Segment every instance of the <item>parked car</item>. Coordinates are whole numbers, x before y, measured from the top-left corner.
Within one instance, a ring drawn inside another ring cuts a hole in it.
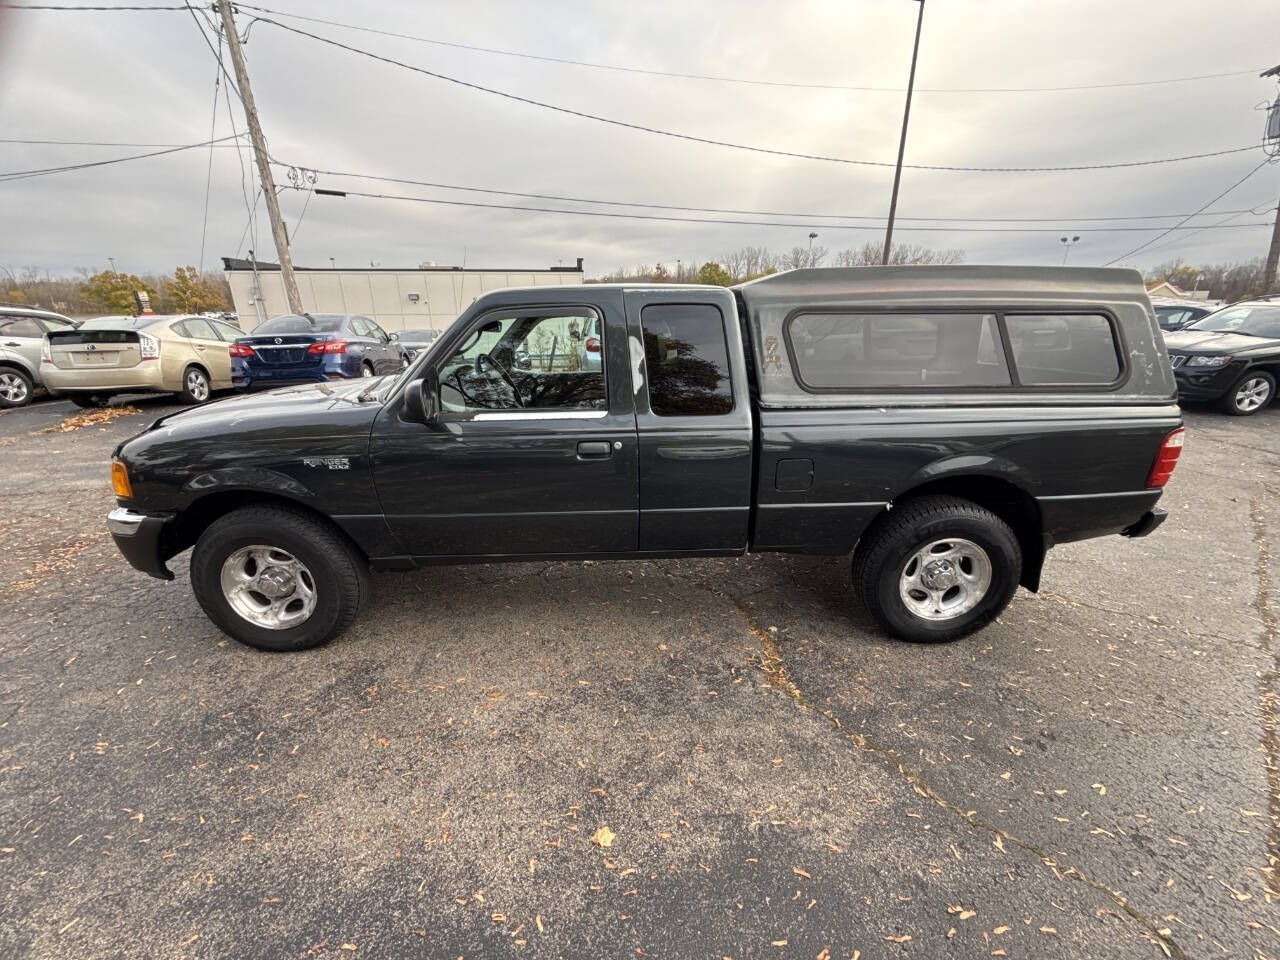
[[[414,328],[391,333],[390,338],[402,347],[407,360],[411,360],[421,351],[429,348],[440,335],[440,331],[432,329]]]
[[[56,313],[34,309],[11,307],[0,307],[0,409],[24,406],[31,401],[34,388],[42,385],[39,370],[42,344],[45,334],[51,331],[75,329],[78,322]]]
[[[602,368],[603,356],[602,351],[601,322],[598,317],[592,317],[585,320],[575,345],[578,357],[579,369],[585,371],[597,371]]]
[[[853,556],[853,580],[871,614],[892,635],[915,641],[952,640],[988,625],[1005,607],[1019,584],[1037,590],[1046,553],[1053,544],[1105,535],[1146,536],[1166,518],[1157,505],[1184,437],[1172,377],[1140,275],[1133,270],[948,266],[797,270],[727,289],[709,286],[591,285],[500,290],[481,295],[404,374],[372,383],[306,385],[169,415],[116,449],[111,473],[118,503],[107,524],[128,562],[157,578],[173,578],[166,561],[191,546],[191,584],[204,612],[231,637],[266,650],[294,650],[326,642],[350,625],[367,591],[366,571],[462,562],[552,559],[732,556],[751,551]],[[600,370],[518,369],[513,361],[533,344],[583,318],[599,320],[603,361]]]
[[[310,382],[379,376],[398,372],[406,365],[407,355],[403,346],[393,340],[372,320],[363,316],[338,314],[279,315],[262,323],[248,335],[240,335],[230,349],[233,383],[238,390],[247,391]]]
[[[1220,305],[1197,300],[1183,300],[1168,298],[1151,298],[1158,325],[1163,330],[1176,330],[1218,309]]]
[[[1221,309],[1177,331],[1165,334],[1165,342],[1175,374],[1180,397],[1186,400],[1215,402],[1226,413],[1239,416],[1254,415],[1274,399],[1280,372],[1280,298],[1273,297],[1241,302]]]
[[[230,388],[231,376],[228,346],[241,331],[219,321],[193,315],[143,315],[135,317],[103,317],[85,321],[75,330],[51,331],[44,340],[39,371],[49,393],[67,397],[80,407],[100,406],[119,393],[174,393],[182,403],[195,404],[206,402],[214,390]]]

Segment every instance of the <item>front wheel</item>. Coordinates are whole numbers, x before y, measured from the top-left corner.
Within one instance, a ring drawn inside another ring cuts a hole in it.
[[[1249,416],[1263,409],[1275,394],[1276,380],[1272,374],[1261,370],[1247,371],[1220,401],[1222,408],[1226,413],[1237,416]]]
[[[854,584],[872,615],[891,635],[913,642],[942,642],[954,640],[981,629],[1002,612],[1016,591],[1021,569],[1021,550],[1015,534],[1003,520],[975,503],[955,497],[932,496],[911,500],[894,509],[859,543],[854,562]]]
[[[211,524],[197,540],[190,562],[192,586],[199,604],[212,621],[232,638],[260,650],[292,651],[321,646],[345,630],[354,619],[367,591],[367,562],[337,530],[324,521],[297,510],[275,506],[255,506],[232,511]]]

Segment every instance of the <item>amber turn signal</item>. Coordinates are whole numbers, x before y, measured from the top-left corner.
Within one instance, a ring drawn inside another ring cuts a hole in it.
[[[111,462],[111,477],[113,489],[116,496],[123,499],[131,499],[133,495],[127,470],[124,464],[116,459]]]

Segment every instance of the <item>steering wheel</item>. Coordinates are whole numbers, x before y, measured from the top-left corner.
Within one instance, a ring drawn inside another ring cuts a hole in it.
[[[494,369],[512,390],[514,399],[517,406],[523,408],[524,404],[519,388],[503,365],[486,353],[480,353],[475,359],[475,370],[483,375],[486,365]]]

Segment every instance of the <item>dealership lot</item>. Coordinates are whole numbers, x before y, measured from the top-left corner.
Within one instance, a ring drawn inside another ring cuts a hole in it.
[[[263,655],[226,640],[197,609],[180,556],[173,584],[128,569],[105,533],[110,449],[170,407],[167,400],[138,400],[137,413],[61,431],[73,407],[52,400],[0,415],[5,510],[0,516],[0,816],[0,956],[649,956],[653,957],[1214,956],[1279,956],[1280,746],[1276,731],[1280,597],[1280,406],[1246,419],[1189,411],[1187,450],[1163,501],[1171,518],[1152,538],[1071,544],[1051,552],[1040,596],[1024,593],[984,634],[938,648],[886,641],[853,603],[844,561],[804,557],[446,568],[373,577],[373,598],[352,631],[327,648],[289,656]]]

